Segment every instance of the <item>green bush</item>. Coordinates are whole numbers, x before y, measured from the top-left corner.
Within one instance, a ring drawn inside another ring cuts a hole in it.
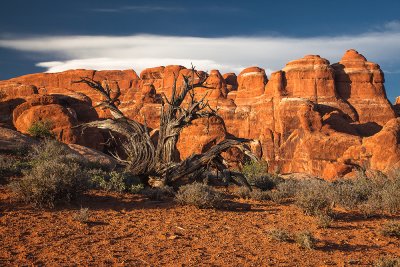
[[[38,145],[34,147],[30,155],[31,160],[30,164],[31,168],[25,171],[23,177],[11,183],[11,187],[22,201],[29,203],[36,207],[47,207],[51,208],[60,203],[70,202],[78,198],[87,188],[87,176],[84,167],[84,163],[80,161],[75,155],[70,153],[66,146],[54,140],[45,140]]]
[[[87,188],[87,179],[79,164],[73,162],[69,163],[53,161],[49,161],[42,164],[35,164],[32,169],[26,173],[26,175],[19,180],[12,183],[12,187],[22,201],[31,204],[36,207],[46,207],[51,208],[60,203],[70,202],[77,199]]]
[[[283,179],[276,175],[268,174],[268,163],[264,161],[254,162],[254,161],[244,165],[242,171],[243,174],[246,178],[249,184],[262,190],[270,190],[276,187],[277,184]]]
[[[215,190],[210,186],[199,183],[193,183],[180,187],[175,197],[177,202],[182,205],[190,205],[195,206],[199,208],[218,208],[222,205],[223,201],[223,195]]]
[[[47,120],[43,121],[39,121],[35,122],[28,128],[28,132],[32,137],[41,138],[49,138],[54,137],[54,133],[50,130],[53,128],[53,123],[50,121]]]
[[[98,169],[93,169],[88,172],[90,179],[90,184],[92,188],[105,190],[108,191],[112,191],[122,193],[122,192],[139,193],[144,187],[139,178],[135,176],[128,172],[118,172],[116,171],[108,172]]]

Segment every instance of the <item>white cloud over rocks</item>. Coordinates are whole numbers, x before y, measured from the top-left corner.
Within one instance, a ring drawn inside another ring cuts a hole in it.
[[[246,67],[255,65],[266,69],[268,73],[272,71],[282,69],[287,62],[304,56],[308,54],[318,54],[334,63],[340,60],[345,51],[352,48],[356,49],[370,60],[378,63],[387,71],[399,70],[400,65],[399,58],[394,57],[398,52],[400,41],[400,31],[394,30],[397,26],[397,21],[389,25],[390,30],[384,30],[349,36],[324,36],[308,38],[304,37],[262,36],[220,37],[214,38],[170,36],[148,35],[116,36],[48,36],[4,38],[0,39],[0,47],[12,49],[41,55],[45,58],[54,58],[54,61],[38,61],[37,66],[44,67],[49,72],[57,72],[72,69],[133,69],[139,73],[145,68],[163,65],[178,64],[189,67],[192,62],[198,69],[205,70],[218,69],[222,72],[237,72]]]

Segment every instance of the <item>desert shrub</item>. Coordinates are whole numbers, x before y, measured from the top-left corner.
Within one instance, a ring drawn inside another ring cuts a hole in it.
[[[73,219],[79,222],[84,223],[88,222],[90,217],[90,213],[89,208],[82,208],[74,214]]]
[[[374,266],[379,267],[400,267],[400,258],[395,258],[383,257],[381,258],[375,262]]]
[[[84,168],[84,163],[67,149],[65,145],[53,140],[45,140],[38,145],[34,146],[32,151],[29,156],[31,160],[30,163],[31,168],[25,171],[23,177],[11,183],[11,187],[22,201],[29,203],[36,207],[47,207],[51,208],[59,203],[72,201],[78,198],[87,188],[87,175]]]
[[[54,137],[54,135],[52,131],[51,131],[53,123],[50,121],[46,120],[44,121],[39,121],[32,123],[32,125],[28,128],[28,132],[32,137],[41,138],[47,138]]]
[[[368,178],[364,173],[359,173],[355,179],[349,180],[341,180],[334,183],[335,194],[335,202],[347,209],[357,209],[367,216],[385,212],[394,213],[400,211],[400,176],[396,175],[392,177],[389,177],[378,174]]]
[[[392,237],[400,238],[400,221],[391,221],[389,222],[388,222],[383,225],[381,230],[380,233],[385,236]]]
[[[69,162],[74,162],[80,165],[84,168],[87,162],[81,157],[73,152],[64,144],[52,139],[44,139],[37,145],[33,146],[29,155],[30,160],[32,165],[37,165],[44,164],[49,161],[62,162],[71,163]]]
[[[168,186],[161,186],[163,187],[147,188],[143,189],[141,192],[142,194],[151,200],[156,201],[163,201],[175,196],[175,192],[172,187]]]
[[[195,206],[199,208],[216,208],[220,207],[223,201],[223,195],[215,190],[210,186],[199,183],[193,183],[180,187],[175,197],[177,202],[182,205],[191,205]]]
[[[100,189],[108,191],[112,191],[122,193],[122,192],[139,193],[144,187],[139,178],[135,176],[128,172],[116,172],[118,171],[107,172],[100,169],[93,169],[88,171],[89,175],[89,179],[91,188]]]
[[[251,191],[249,195],[251,199],[258,200],[256,201],[261,201],[270,200],[270,191],[263,191],[259,189],[253,189],[255,190]]]
[[[360,173],[359,173],[355,179],[349,180],[340,180],[334,183],[334,187],[335,191],[334,196],[335,196],[335,200],[338,204],[347,209],[353,209],[362,203],[366,202],[372,193],[375,187],[370,179]]]
[[[281,229],[272,229],[268,231],[268,234],[269,238],[275,241],[284,242],[291,242],[292,240],[292,238],[288,231]]]
[[[251,185],[258,188],[262,190],[269,190],[275,188],[278,183],[282,181],[282,177],[281,179],[278,175],[273,175],[268,173],[268,166],[267,162],[263,161],[258,161],[260,162],[252,162],[248,163],[243,166],[242,172],[250,184]]]
[[[18,167],[14,158],[2,155],[0,155],[0,176],[2,179],[5,175],[6,176],[12,175],[19,172],[18,169]]]
[[[80,165],[74,162],[69,163],[53,161],[49,161],[45,163],[34,165],[32,169],[26,173],[26,175],[19,180],[12,183],[11,186],[23,202],[30,203],[36,207],[47,207],[52,208],[56,205],[62,202],[70,202],[78,198],[86,189],[87,184],[86,175],[82,170]]]
[[[323,228],[327,228],[331,227],[332,223],[333,223],[333,219],[331,215],[327,214],[321,214],[317,215],[317,223],[318,227]]]
[[[287,179],[277,184],[276,189],[269,192],[270,199],[273,201],[277,203],[282,203],[289,199],[294,197],[299,189],[300,185],[300,182],[296,180],[291,179]]]
[[[307,231],[304,231],[297,234],[295,240],[298,245],[302,248],[309,249],[314,249],[316,245],[317,240],[316,239],[311,232]]]
[[[295,204],[303,210],[306,215],[316,216],[324,214],[328,214],[329,215],[332,211],[333,202],[332,197],[331,186],[327,182],[319,180],[306,180],[301,183],[295,195]]]
[[[244,199],[246,199],[250,198],[250,194],[251,192],[248,188],[244,186],[241,186],[237,188],[236,189],[234,193],[237,197]]]

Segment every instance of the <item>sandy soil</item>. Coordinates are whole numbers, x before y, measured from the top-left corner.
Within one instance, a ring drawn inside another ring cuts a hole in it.
[[[315,218],[303,215],[293,204],[279,205],[270,202],[256,202],[234,199],[227,210],[202,210],[191,207],[178,206],[171,201],[163,202],[150,201],[140,196],[115,194],[102,192],[90,192],[82,201],[82,207],[89,207],[90,215],[88,223],[82,223],[73,218],[81,206],[70,206],[55,210],[33,210],[28,206],[16,202],[8,189],[0,184],[0,266],[35,265],[56,266],[84,265],[95,266],[113,265],[120,266],[370,266],[381,256],[400,257],[400,239],[384,237],[378,232],[382,224],[392,218],[386,217],[367,219],[355,214],[339,211],[339,216],[330,229],[319,229]],[[295,243],[285,243],[269,239],[268,231],[274,228],[285,229],[292,233],[307,230],[311,231],[319,241],[315,250],[302,249]]]

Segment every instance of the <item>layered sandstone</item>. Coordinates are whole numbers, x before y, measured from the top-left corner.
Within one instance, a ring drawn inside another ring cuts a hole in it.
[[[196,82],[206,80],[195,91],[197,97],[205,96],[212,107],[217,108],[219,117],[198,120],[183,130],[177,145],[182,159],[194,153],[203,152],[230,135],[252,139],[251,146],[255,153],[270,163],[270,170],[285,173],[306,173],[332,179],[349,174],[358,166],[386,172],[399,165],[400,156],[399,149],[400,129],[396,111],[400,106],[400,98],[393,107],[386,97],[383,72],[377,64],[370,62],[355,50],[348,50],[339,62],[331,65],[329,61],[317,55],[309,55],[290,62],[282,70],[274,72],[268,79],[264,69],[255,66],[244,69],[237,77],[234,73],[221,74],[217,69],[206,73],[201,71],[195,72],[178,65],[162,66],[143,70],[139,77],[133,70],[111,71],[74,70],[60,73],[45,73],[28,75],[0,82],[0,89],[3,93],[0,105],[0,122],[23,132],[35,121],[49,119],[56,121],[53,130],[61,141],[95,147],[99,144],[102,137],[101,133],[94,131],[82,135],[73,128],[80,123],[110,116],[101,108],[91,109],[101,101],[101,96],[84,84],[73,83],[83,77],[106,82],[116,92],[118,87],[121,92],[119,107],[128,117],[142,122],[145,117],[148,125],[155,133],[158,126],[162,94],[170,97],[175,79],[179,93],[185,75]],[[244,156],[233,148],[223,156],[231,162],[237,162]]]

